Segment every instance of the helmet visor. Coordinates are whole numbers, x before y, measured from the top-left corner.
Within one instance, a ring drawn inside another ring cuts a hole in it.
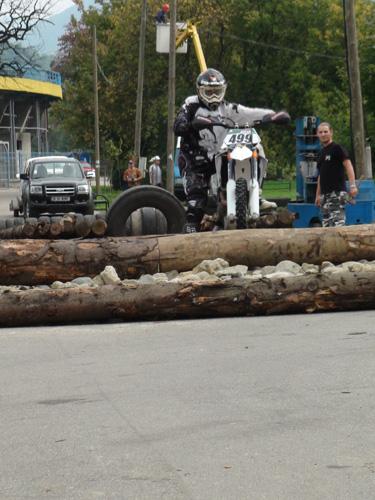
[[[226,85],[224,84],[222,85],[204,85],[200,87],[200,93],[203,99],[210,103],[214,102],[218,102],[220,103],[224,98],[224,97],[226,90]]]

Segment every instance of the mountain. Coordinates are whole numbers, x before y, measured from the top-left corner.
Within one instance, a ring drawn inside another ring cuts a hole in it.
[[[41,56],[45,56],[49,59],[54,56],[58,48],[58,39],[62,36],[65,31],[66,27],[70,21],[72,15],[79,18],[79,12],[76,6],[72,5],[64,10],[50,17],[48,22],[42,22],[31,32],[26,40],[27,44],[38,47]],[[94,5],[95,0],[87,0],[84,2],[86,8],[91,5]]]

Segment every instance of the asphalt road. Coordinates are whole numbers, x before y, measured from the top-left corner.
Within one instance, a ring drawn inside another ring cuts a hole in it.
[[[0,499],[177,499],[368,500],[375,497],[375,436],[374,431],[375,393],[375,312],[325,314],[191,321],[182,321],[33,328],[1,329],[0,336],[1,417]]]

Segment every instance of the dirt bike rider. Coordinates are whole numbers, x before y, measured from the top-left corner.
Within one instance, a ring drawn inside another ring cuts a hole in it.
[[[272,122],[276,116],[279,124],[283,120],[279,113],[285,114],[285,123],[289,123],[291,117],[285,112],[276,113],[273,109],[251,108],[224,101],[227,84],[223,75],[217,70],[211,68],[200,73],[196,81],[197,95],[191,96],[186,99],[177,116],[174,123],[175,134],[181,136],[181,144],[178,162],[187,200],[187,212],[184,232],[189,233],[198,231],[207,203],[210,178],[217,170],[215,164],[215,156],[219,151],[226,132],[224,128],[210,125],[210,119],[219,120],[241,126],[251,126],[257,121]],[[276,204],[261,198],[260,203],[261,209],[276,208]],[[263,159],[263,177],[265,172],[267,161],[264,156],[263,148],[260,144],[259,157]]]

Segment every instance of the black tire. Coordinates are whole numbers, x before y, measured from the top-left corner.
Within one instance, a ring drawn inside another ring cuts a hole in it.
[[[25,219],[28,218],[38,218],[40,213],[38,210],[30,208],[29,202],[26,202],[25,204],[24,211],[24,215]]]
[[[236,180],[235,196],[236,198],[236,211],[237,225],[237,229],[243,229],[247,228],[247,222],[246,218],[247,210],[247,202],[248,198],[247,189],[247,182],[245,178],[240,178]]]
[[[126,222],[132,213],[140,208],[149,207],[157,209],[164,215],[167,224],[166,233],[181,233],[185,222],[185,209],[178,199],[173,195],[162,188],[154,186],[138,186],[129,189],[121,194],[112,204],[108,210],[107,219],[108,227],[107,234],[111,236],[123,236],[127,234]],[[153,234],[158,234],[154,231]]]
[[[126,223],[126,235],[135,236],[157,234],[166,234],[167,230],[167,222],[165,216],[157,209],[150,207],[143,207],[131,213]]]
[[[7,217],[5,226],[6,228],[10,228],[14,227],[14,220],[16,220],[12,217],[13,218],[8,218]]]
[[[13,213],[14,217],[18,217],[19,215],[19,210],[17,209],[13,211]]]

